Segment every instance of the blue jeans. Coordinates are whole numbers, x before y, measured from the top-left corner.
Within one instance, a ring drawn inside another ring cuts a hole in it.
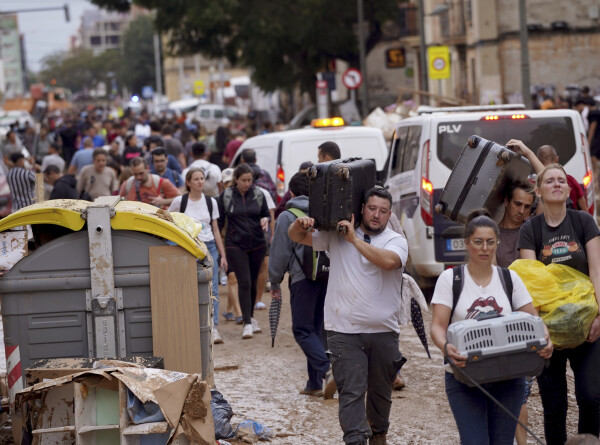
[[[598,436],[600,431],[600,380],[598,373],[600,366],[600,339],[592,343],[585,342],[576,347],[559,350],[555,349],[550,360],[550,364],[537,378],[544,411],[544,428],[547,445],[564,444],[567,439],[566,420],[568,404],[567,399],[566,364],[568,359],[574,374],[576,399],[579,409],[578,434],[586,433]]]
[[[346,334],[333,331],[328,332],[328,345],[333,374],[339,395],[339,421],[344,434],[343,439],[346,444],[366,444],[368,439],[372,434],[387,433],[389,426],[389,418],[392,402],[392,384],[398,371],[406,360],[402,356],[398,348],[398,332],[386,332],[367,334]],[[365,392],[367,396],[365,407]]]
[[[517,424],[516,420],[511,418],[479,389],[475,387],[470,387],[456,380],[452,373],[445,372],[445,383],[447,397],[457,425],[462,445],[512,445]],[[517,378],[499,382],[489,383],[480,385],[485,389],[517,418],[518,418],[523,401],[525,389],[525,378]]]
[[[218,326],[219,314],[219,256],[215,241],[213,240],[205,243],[212,258],[213,258],[212,291],[213,298],[212,302],[214,326]]]
[[[292,318],[292,330],[296,341],[304,353],[307,359],[308,380],[306,384],[306,389],[315,390],[322,388],[324,375],[329,369],[330,364],[324,348],[322,340],[323,312],[327,283],[315,282],[304,279],[294,283],[290,287],[290,303]]]

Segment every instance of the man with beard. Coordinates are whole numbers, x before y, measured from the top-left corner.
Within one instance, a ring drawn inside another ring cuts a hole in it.
[[[354,229],[354,220],[338,222],[338,232],[314,231],[314,219],[309,217],[298,218],[289,226],[288,235],[292,241],[312,246],[316,251],[329,251],[330,261],[329,278],[324,310],[325,328],[328,332],[328,351],[339,396],[339,418],[346,444],[365,445],[385,445],[391,406],[392,382],[405,360],[398,349],[400,284],[396,270],[405,266],[408,254],[407,241],[403,236],[386,227],[391,212],[392,198],[388,191],[380,187],[375,187],[366,192],[361,212],[361,222],[358,228]]]

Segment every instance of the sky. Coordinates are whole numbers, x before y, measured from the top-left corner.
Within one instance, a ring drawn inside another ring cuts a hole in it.
[[[20,0],[16,1],[0,1],[0,11],[15,10],[24,11],[28,9],[57,7],[57,11],[33,12],[18,12],[18,20],[20,33],[24,35],[27,61],[29,69],[35,72],[40,71],[42,59],[47,55],[54,52],[69,49],[70,36],[76,34],[79,27],[82,14],[84,10],[98,8],[87,0]],[[66,22],[64,12],[62,8],[63,4],[68,4],[70,13],[70,22]]]

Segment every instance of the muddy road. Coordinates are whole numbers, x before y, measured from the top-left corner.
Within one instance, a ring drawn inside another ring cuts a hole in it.
[[[269,293],[262,294],[268,310],[255,311],[255,316],[263,332],[248,340],[241,339],[242,327],[220,317],[219,331],[225,343],[214,346],[215,381],[217,388],[231,405],[234,412],[232,425],[248,419],[261,423],[276,433],[273,445],[342,444],[342,434],[337,415],[338,403],[336,398],[329,400],[299,394],[306,381],[305,359],[292,334],[289,295],[282,285],[284,291],[282,312],[274,348],[271,347],[268,317]],[[408,444],[459,444],[458,434],[444,393],[442,355],[429,339],[432,359],[429,358],[410,324],[401,328],[400,350],[409,359],[402,371],[407,385],[402,391],[394,391],[388,443],[393,445]],[[536,384],[528,403],[531,428],[543,441],[542,409]],[[570,375],[569,416],[569,434],[576,434],[577,410],[573,389],[573,381]],[[431,318],[430,313],[423,313],[428,332]],[[222,295],[220,304],[222,313],[226,305],[226,295]],[[530,437],[528,443],[537,443]]]

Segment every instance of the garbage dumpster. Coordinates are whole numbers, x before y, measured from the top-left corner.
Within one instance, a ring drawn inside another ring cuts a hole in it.
[[[168,239],[183,247],[196,258],[205,258],[206,247],[167,219],[169,215],[157,214],[157,208],[139,203],[106,201],[83,205],[84,201],[56,201],[50,201],[25,208],[1,221],[0,232],[17,225],[42,223],[59,225],[75,231],[46,243],[18,262],[5,274],[0,282],[1,305],[7,356],[18,346],[21,370],[12,369],[22,377],[32,360],[73,357],[97,357],[106,349],[109,357],[153,356],[152,319],[149,264],[149,249],[158,246],[166,246]],[[211,261],[197,262],[198,299],[202,364],[201,374],[204,380],[212,374],[210,298]]]

